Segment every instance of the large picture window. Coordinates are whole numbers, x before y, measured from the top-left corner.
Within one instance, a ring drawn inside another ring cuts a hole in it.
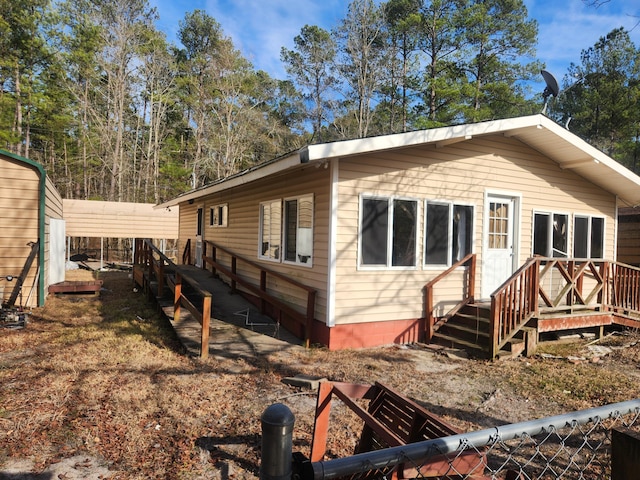
[[[278,200],[267,202],[260,203],[260,237],[261,241],[260,246],[259,257],[264,259],[273,260],[280,260],[280,252],[282,243],[281,238],[282,226],[281,222],[282,218],[282,202]]]
[[[411,267],[416,265],[416,241],[418,202],[414,200],[389,198],[369,197],[363,197],[361,207],[360,239],[361,265],[365,266],[404,267]]]
[[[284,221],[284,261],[291,262],[302,264],[311,264],[313,245],[313,196],[308,195],[298,198],[285,200]]]
[[[574,219],[574,231],[573,254],[574,258],[585,258],[600,259],[604,257],[604,218],[600,217],[593,217],[576,215]]]
[[[568,215],[564,214],[544,212],[535,212],[533,222],[533,254],[545,257],[553,257],[560,258],[568,256]]]
[[[427,201],[425,219],[425,265],[449,266],[462,259],[472,251],[473,225],[473,218],[474,210],[472,205],[459,205],[451,203]]]

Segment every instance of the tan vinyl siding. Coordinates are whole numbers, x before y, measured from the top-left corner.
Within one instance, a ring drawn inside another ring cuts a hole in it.
[[[481,256],[483,245],[483,223],[485,194],[507,192],[521,196],[519,251],[518,265],[530,257],[532,249],[532,217],[534,209],[570,214],[570,233],[573,229],[573,213],[605,216],[605,258],[613,258],[615,217],[615,198],[568,170],[563,170],[555,163],[515,139],[496,135],[462,142],[441,148],[430,146],[383,152],[341,160],[340,167],[339,207],[337,247],[336,296],[335,316],[339,324],[375,321],[420,318],[424,316],[423,301],[423,288],[426,282],[438,275],[444,268],[423,267],[424,225],[424,200],[440,200],[474,206],[474,252]],[[361,194],[414,198],[418,200],[418,265],[414,268],[358,268],[358,251],[359,205]],[[451,287],[438,288],[436,302],[446,303],[460,294],[456,282],[451,281]],[[483,266],[478,262],[476,291],[479,297]]]
[[[196,229],[196,214],[198,206],[203,206],[204,220],[203,237],[232,251],[238,255],[264,266],[269,269],[280,272],[306,285],[317,289],[316,308],[316,319],[324,320],[326,314],[327,254],[329,216],[329,169],[318,170],[315,166],[306,165],[299,168],[285,176],[275,176],[198,199],[192,204],[181,204],[180,227],[180,243],[183,247],[189,238],[194,246]],[[293,264],[280,261],[270,261],[258,258],[259,232],[259,206],[261,202],[297,198],[309,194],[313,194],[313,243],[312,266]],[[292,288],[278,279],[271,279],[267,289],[295,305],[303,312],[307,301],[300,290]],[[209,212],[211,207],[224,204],[228,206],[227,227],[210,227],[209,222]],[[258,271],[246,267],[239,261],[239,273],[252,279],[254,284],[259,285]],[[218,259],[224,263],[228,263],[223,254],[218,254]]]
[[[27,243],[37,241],[39,233],[38,229],[39,211],[39,184],[40,180],[37,170],[31,166],[13,159],[0,156],[0,275],[20,275],[32,248]],[[34,283],[38,262],[37,257],[23,285],[23,297],[25,301]],[[4,298],[8,298],[16,281],[10,283],[4,280],[0,280],[0,287],[4,287]],[[32,300],[37,299],[37,288],[32,295]]]
[[[186,247],[187,242],[190,238],[192,242],[191,249],[192,260],[195,252],[196,220],[198,204],[189,204],[185,203],[180,205],[179,209],[178,248],[178,257],[181,261],[183,253]]]
[[[153,204],[96,201],[64,199],[64,216],[66,223],[66,235],[73,237],[110,238],[136,238],[173,239],[178,237],[178,208],[164,209],[155,209]]]

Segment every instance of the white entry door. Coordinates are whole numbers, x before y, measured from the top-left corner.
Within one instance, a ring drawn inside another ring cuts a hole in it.
[[[482,297],[487,298],[506,280],[513,274],[515,266],[515,245],[517,221],[516,210],[517,197],[497,195],[487,195],[486,215],[487,223],[485,230],[482,276]]]

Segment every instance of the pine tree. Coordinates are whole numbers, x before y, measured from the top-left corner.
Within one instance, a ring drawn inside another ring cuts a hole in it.
[[[570,129],[590,143],[627,166],[637,170],[640,151],[638,133],[640,122],[640,52],[632,42],[627,31],[619,27],[598,40],[594,46],[582,51],[580,65],[571,64],[564,80],[565,89],[560,95],[555,115],[559,117],[563,116]]]

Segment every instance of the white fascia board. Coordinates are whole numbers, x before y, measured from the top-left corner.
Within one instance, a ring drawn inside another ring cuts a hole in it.
[[[314,161],[386,150],[440,142],[451,142],[457,139],[461,141],[481,135],[491,134],[529,127],[536,127],[547,118],[539,114],[531,116],[469,124],[435,128],[431,129],[366,138],[307,146],[309,161]]]
[[[626,203],[630,205],[635,206],[640,204],[640,177],[624,166],[587,142],[558,124],[545,117],[544,127],[560,137],[573,147],[584,153],[584,160],[579,160],[575,162],[563,162],[561,158],[554,158],[561,168],[566,168],[579,170],[582,168],[581,174],[596,183],[599,176],[603,174],[602,169],[606,169],[615,175],[620,176],[617,186],[612,192],[618,196]]]

